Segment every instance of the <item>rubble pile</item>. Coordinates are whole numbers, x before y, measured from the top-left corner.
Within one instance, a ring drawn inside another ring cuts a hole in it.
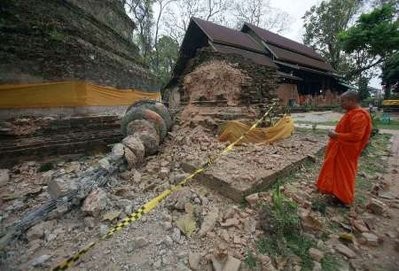
[[[271,213],[260,211],[263,205],[273,206],[273,197],[276,190],[265,190],[258,182],[270,175],[275,179],[281,177],[278,172],[302,158],[319,168],[321,159],[317,152],[326,141],[326,136],[310,131],[297,131],[291,138],[268,145],[243,144],[219,159],[204,173],[170,196],[155,209],[108,240],[103,241],[80,259],[77,268],[84,270],[101,270],[105,268],[113,270],[248,270],[248,262],[254,262],[259,270],[299,270],[303,262],[298,256],[285,256],[277,257],[272,253],[262,254],[258,248],[259,242],[275,230],[270,222]],[[104,187],[94,187],[82,201],[79,208],[67,209],[59,207],[43,221],[36,224],[8,246],[0,269],[43,270],[50,268],[89,243],[107,233],[109,229],[139,207],[165,190],[180,182],[210,157],[222,151],[228,145],[217,140],[215,129],[201,125],[193,127],[183,121],[168,131],[171,120],[162,116],[164,112],[154,103],[142,103],[130,108],[122,126],[126,137],[112,148],[112,152],[104,158],[90,157],[75,161],[42,164],[38,162],[23,163],[8,170],[0,170],[1,232],[30,209],[51,198],[63,197],[67,191],[82,189],[75,180],[96,165],[106,170],[112,165],[112,161],[124,158],[127,163],[119,168],[119,172],[112,173]],[[315,172],[299,164],[284,173],[291,175],[292,181],[285,183],[277,188],[288,201],[296,203],[296,215],[300,224],[296,230],[311,241],[306,251],[314,270],[321,270],[324,260],[332,255],[347,260],[343,267],[364,270],[364,259],[370,259],[370,251],[398,239],[399,232],[394,231],[383,234],[378,231],[377,222],[391,216],[390,209],[398,203],[398,198],[385,190],[388,185],[381,176],[371,177],[375,185],[368,201],[363,207],[357,206],[344,214],[340,209],[329,205],[327,199],[321,196],[314,188]],[[234,187],[245,191],[245,206],[241,206],[228,195],[234,192]],[[255,186],[254,191],[247,190],[247,186]],[[216,179],[224,184],[212,182]]]
[[[229,106],[235,106],[239,104],[241,90],[243,85],[250,84],[251,78],[245,74],[234,65],[230,64],[225,61],[217,61],[217,60],[204,63],[196,67],[194,71],[186,75],[183,80],[183,87],[189,98],[189,103],[224,102]]]
[[[275,92],[277,88],[277,77],[275,69],[262,65],[256,65],[250,60],[238,55],[222,54],[213,52],[208,48],[200,50],[195,57],[191,60],[189,65],[181,76],[177,85],[165,90],[172,107],[179,108],[179,104],[185,106],[181,116],[181,120],[186,123],[190,123],[194,125],[202,125],[207,123],[211,125],[219,124],[227,120],[252,120],[264,112],[264,108],[268,105],[275,96]]]
[[[287,259],[259,253],[256,243],[270,230],[265,225],[269,216],[259,217],[260,207],[272,203],[272,192],[258,192],[248,195],[244,200],[249,204],[243,208],[204,184],[199,178],[171,196],[156,209],[109,240],[103,242],[82,258],[76,268],[90,270],[101,270],[105,267],[116,270],[247,270],[248,251],[252,251],[251,258],[263,270],[280,270],[294,266],[299,267],[301,262],[297,258]],[[200,161],[222,150],[226,145],[217,141],[211,130],[201,126],[193,128],[175,125],[155,156],[145,156],[145,146],[135,147],[138,142],[130,139],[113,147],[113,155],[120,156],[127,150],[126,144],[139,151],[136,156],[143,158],[141,166],[122,169],[119,174],[114,174],[107,186],[93,190],[83,202],[81,208],[53,216],[29,229],[22,237],[9,246],[6,259],[1,267],[7,269],[44,270],[59,263],[61,259],[106,233],[110,227],[147,201],[188,176],[185,170],[187,161]],[[315,172],[310,172],[305,169],[300,176],[295,175],[296,181],[282,185],[279,190],[289,199],[298,203],[298,213],[302,233],[315,240],[308,252],[315,268],[320,267],[326,257],[332,253],[348,259],[348,264],[361,270],[359,260],[368,255],[368,250],[380,246],[386,242],[386,238],[376,231],[376,217],[390,215],[386,207],[395,203],[396,197],[388,199],[390,195],[382,190],[370,202],[370,207],[343,216],[338,209],[323,205],[313,183]],[[50,197],[48,187],[54,179],[68,180],[96,164],[98,157],[76,161],[55,163],[52,168],[40,173],[41,164],[34,162],[26,163],[1,173],[3,179],[10,179],[2,187],[3,212],[1,224],[8,225],[25,211]],[[326,141],[315,134],[299,132],[292,139],[265,146],[248,145],[235,148],[232,154],[221,159],[237,157],[236,164],[250,158],[245,167],[253,165],[260,168],[267,166],[276,167],[281,160],[288,160],[306,150],[311,142]],[[255,168],[250,172],[244,168],[240,171],[233,171],[231,161],[225,159],[222,163],[213,165],[210,170],[251,182],[250,178],[245,179],[246,175],[255,175]],[[334,223],[342,230],[337,233],[330,230],[329,223]],[[10,191],[22,192],[12,198]],[[313,157],[312,161],[320,164],[320,158]],[[391,232],[392,238],[397,238],[397,232]],[[32,180],[32,184],[26,184],[26,178]],[[381,214],[373,214],[381,210]]]
[[[6,229],[5,233],[1,233],[0,246],[2,250],[12,239],[54,213],[64,213],[69,210],[72,206],[80,204],[80,201],[84,199],[84,211],[98,213],[104,208],[106,196],[101,191],[96,188],[106,185],[110,178],[126,160],[129,169],[139,165],[143,162],[145,154],[149,155],[158,151],[159,144],[164,138],[167,132],[171,127],[172,121],[167,110],[162,104],[152,101],[140,101],[130,107],[123,119],[122,124],[122,130],[127,136],[122,142],[115,145],[110,153],[103,158],[94,166],[89,168],[77,178],[70,180],[66,180],[62,178],[51,178],[48,184],[47,191],[51,198],[47,202],[25,214]],[[98,205],[100,201],[101,205],[99,208],[92,208],[92,205]],[[160,112],[160,116],[156,111]]]
[[[185,103],[192,101],[190,94],[194,92],[187,87],[198,89],[205,89],[200,87],[201,81],[211,88],[209,88],[210,93],[218,93],[212,89],[224,89],[223,93],[224,97],[231,96],[235,97],[239,91],[239,99],[238,103],[228,99],[229,103],[247,105],[251,104],[262,103],[274,97],[277,86],[277,75],[275,69],[262,65],[257,65],[250,60],[238,55],[230,54],[223,54],[215,52],[208,48],[205,48],[197,52],[197,55],[191,61],[190,66],[187,67],[184,73],[181,77],[179,86],[181,95],[181,101]],[[195,82],[194,78],[198,78],[199,73],[208,76],[209,83],[203,79],[199,82]],[[205,95],[206,91],[200,91],[204,102],[213,100],[206,100],[207,96]],[[224,72],[219,75],[212,72],[217,68]],[[224,81],[232,79],[232,83]],[[238,76],[238,78],[233,78],[233,75]],[[210,98],[218,98],[211,95]],[[209,67],[209,71],[204,70]],[[223,101],[226,105],[227,100]],[[231,86],[232,89],[226,88]]]

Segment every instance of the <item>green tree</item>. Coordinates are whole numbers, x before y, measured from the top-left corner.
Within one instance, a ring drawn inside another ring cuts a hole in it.
[[[363,72],[368,70],[384,62],[389,60],[391,56],[399,51],[399,28],[398,11],[394,2],[390,2],[374,9],[371,12],[362,14],[357,21],[355,25],[344,31],[338,35],[339,40],[342,47],[345,52],[355,54],[361,54],[369,57],[362,63],[358,63],[357,67],[351,71],[351,75],[359,75]]]
[[[399,52],[397,52],[389,58],[382,66],[382,72],[381,76],[382,82],[385,86],[385,95],[388,99],[389,98],[391,94],[391,92],[399,92]]]
[[[358,81],[358,89],[360,100],[362,101],[370,97],[370,93],[368,88],[369,78],[362,76],[361,75]]]
[[[135,32],[133,36],[137,45],[139,46],[141,54],[143,57],[145,62],[148,63],[148,58],[150,53],[152,49],[153,40],[152,35],[152,30],[154,23],[153,12],[153,8],[154,0],[123,0],[124,5],[127,7],[127,12],[132,16],[135,23],[137,27],[137,33]]]
[[[169,81],[172,70],[173,72],[174,65],[178,57],[179,51],[179,44],[175,40],[168,36],[162,36],[158,41],[155,49],[154,56],[151,67],[154,73],[158,76],[160,80],[163,85]]]
[[[312,6],[309,11],[306,12],[303,18],[304,22],[305,33],[303,38],[305,44],[312,47],[316,50],[332,65],[334,69],[343,73],[351,68],[350,62],[347,55],[343,54],[341,46],[338,41],[338,34],[346,29],[356,13],[357,13],[360,7],[360,0],[331,0],[329,1],[323,1],[318,5]]]

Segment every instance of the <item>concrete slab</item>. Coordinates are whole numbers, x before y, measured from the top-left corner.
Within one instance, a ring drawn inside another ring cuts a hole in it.
[[[312,134],[295,134],[290,138],[271,145],[254,145],[238,146],[231,152],[222,157],[218,160],[204,173],[196,177],[196,179],[212,189],[216,190],[223,195],[239,202],[247,195],[269,187],[280,178],[289,175],[307,161],[314,161],[315,155],[323,150],[326,144],[327,140],[323,137]],[[199,155],[199,159],[188,161],[182,165],[184,170],[190,173],[201,164],[206,161],[206,157]]]

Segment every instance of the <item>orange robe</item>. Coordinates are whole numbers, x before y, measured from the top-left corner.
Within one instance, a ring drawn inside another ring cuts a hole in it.
[[[337,125],[335,131],[337,134],[337,138],[329,140],[326,151],[323,165],[316,184],[318,189],[323,193],[333,194],[341,201],[346,204],[351,204],[354,198],[355,180],[357,171],[358,161],[362,151],[367,144],[370,136],[372,127],[369,113],[365,110],[359,108],[348,111],[341,119]]]

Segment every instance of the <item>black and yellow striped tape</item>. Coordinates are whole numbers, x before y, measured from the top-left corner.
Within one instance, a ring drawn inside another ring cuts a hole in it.
[[[135,211],[128,216],[123,219],[119,222],[113,227],[103,236],[99,240],[92,242],[88,245],[70,257],[60,264],[53,268],[54,271],[62,270],[66,270],[74,265],[81,257],[102,240],[108,239],[109,238],[119,231],[136,221],[156,207],[165,199],[171,194],[176,191],[182,188],[188,181],[192,179],[197,175],[203,172],[213,164],[220,157],[225,154],[231,151],[235,145],[241,141],[247,134],[258,126],[269,114],[273,109],[277,103],[273,103],[269,110],[259,119],[244,133],[236,140],[230,144],[221,152],[213,157],[208,159],[209,160],[176,185],[164,191],[156,197],[152,199]]]

